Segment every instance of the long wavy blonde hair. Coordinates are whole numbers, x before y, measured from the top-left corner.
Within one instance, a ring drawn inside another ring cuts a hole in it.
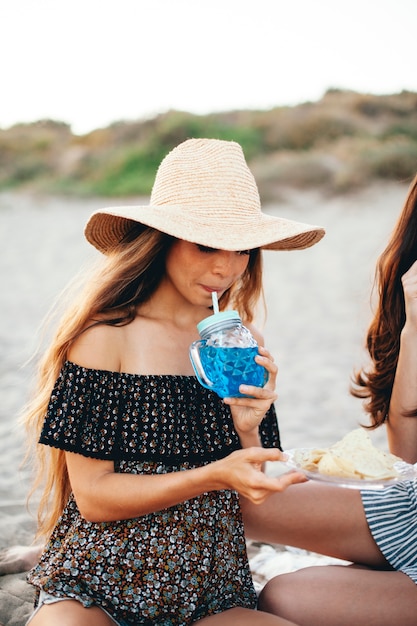
[[[64,451],[38,443],[52,391],[61,369],[68,357],[69,349],[77,337],[85,330],[95,324],[126,325],[134,320],[138,305],[148,300],[155,291],[164,275],[166,255],[175,239],[159,231],[135,224],[120,244],[107,255],[102,257],[89,274],[80,275],[61,296],[51,314],[45,319],[44,327],[49,326],[58,315],[59,319],[49,344],[39,361],[35,388],[36,392],[24,410],[23,420],[28,436],[28,448],[26,458],[33,466],[34,479],[29,498],[40,488],[41,492],[38,511],[38,526],[37,537],[48,538],[65,506],[71,491],[65,460]],[[258,301],[263,298],[262,275],[262,259],[261,250],[251,250],[248,266],[242,276],[220,299],[220,308],[233,307],[245,321],[252,323]],[[63,305],[65,311],[59,316]]]

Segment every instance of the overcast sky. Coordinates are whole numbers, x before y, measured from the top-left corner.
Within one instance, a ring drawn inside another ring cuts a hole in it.
[[[327,89],[333,87],[378,94],[396,93],[404,89],[417,91],[417,48],[416,44],[417,0],[44,0],[1,0],[0,75],[0,127],[5,128],[17,122],[29,122],[47,118],[67,122],[79,135],[122,119],[138,119],[172,109],[201,113],[235,109],[266,108],[320,99]]]

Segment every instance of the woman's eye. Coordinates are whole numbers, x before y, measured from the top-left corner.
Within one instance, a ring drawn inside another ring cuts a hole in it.
[[[210,253],[215,253],[219,251],[218,249],[213,248],[199,244],[196,244],[199,251],[205,253],[212,254]],[[245,250],[241,251],[236,251],[236,254],[240,256],[243,255],[250,255],[251,251],[252,250]]]
[[[215,248],[213,248],[199,244],[196,244],[199,250],[200,251],[204,253],[213,253],[217,251]]]

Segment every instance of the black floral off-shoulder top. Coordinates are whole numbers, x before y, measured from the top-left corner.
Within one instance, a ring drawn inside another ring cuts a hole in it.
[[[187,625],[205,616],[223,611],[236,606],[255,607],[256,599],[247,559],[244,533],[237,493],[224,490],[207,493],[169,508],[133,519],[112,522],[92,523],[82,518],[72,494],[37,566],[29,574],[29,582],[55,596],[76,598],[86,606],[100,605],[116,618],[130,624]],[[229,408],[213,393],[202,387],[194,376],[137,375],[84,368],[67,361],[54,386],[39,443],[99,459],[114,461],[116,472],[148,474],[187,470],[224,457],[241,446],[234,428]],[[262,444],[267,447],[280,447],[279,432],[273,405],[263,421],[260,429]]]

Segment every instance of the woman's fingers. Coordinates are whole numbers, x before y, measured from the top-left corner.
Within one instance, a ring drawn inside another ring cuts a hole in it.
[[[290,471],[278,477],[267,476],[262,470],[263,464],[268,461],[286,461],[285,454],[278,449],[272,448],[251,447],[234,452],[220,462],[222,465],[222,479],[229,488],[237,491],[255,504],[259,504],[273,493],[283,491],[289,486],[296,483],[305,482],[305,476],[294,471]]]

